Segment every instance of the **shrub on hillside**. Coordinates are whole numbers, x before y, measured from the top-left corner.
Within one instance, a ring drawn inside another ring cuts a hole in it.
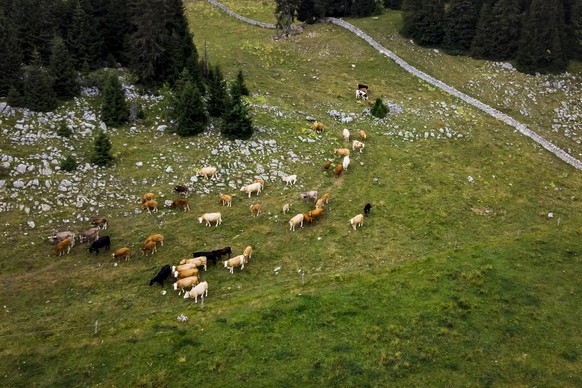
[[[374,104],[371,109],[371,113],[374,117],[381,118],[385,118],[389,112],[389,108],[383,103],[381,98],[377,98]]]
[[[63,122],[60,122],[59,126],[56,132],[58,136],[68,138],[72,135],[72,131],[67,125],[65,121],[61,121]]]
[[[78,165],[75,159],[69,154],[65,159],[61,161],[60,166],[61,170],[68,172],[75,171]]]
[[[111,153],[112,144],[108,136],[102,129],[97,136],[94,142],[94,149],[93,153],[90,158],[90,162],[99,166],[108,166],[112,164],[114,158]]]

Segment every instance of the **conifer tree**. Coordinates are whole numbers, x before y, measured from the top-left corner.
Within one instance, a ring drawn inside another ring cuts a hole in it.
[[[77,73],[74,67],[73,61],[67,49],[63,40],[60,36],[54,36],[52,44],[52,54],[51,54],[49,70],[54,82],[54,86],[53,88],[57,97],[65,99],[71,98],[79,94],[79,86],[77,80]]]
[[[472,0],[450,0],[445,16],[445,31],[443,44],[445,48],[452,52],[467,51],[471,46],[475,32],[477,21],[477,14]]]
[[[211,117],[221,117],[225,112],[228,97],[226,83],[219,66],[218,65],[210,69],[209,74],[209,84],[207,104],[208,112]]]
[[[22,65],[22,55],[17,38],[17,31],[10,19],[5,16],[4,12],[0,8],[0,96],[7,96],[12,86],[17,89],[21,87]]]
[[[300,0],[276,0],[276,7],[275,11],[276,21],[276,27],[280,35],[284,36],[288,36],[291,30],[292,23],[294,22],[300,4]]]
[[[235,93],[241,96],[248,96],[250,95],[250,91],[248,89],[245,84],[244,73],[243,75],[242,69],[239,69],[237,76],[233,84],[233,88],[236,88],[237,92]]]
[[[566,44],[567,47],[571,47],[573,49],[568,53],[568,57],[575,60],[582,61],[582,0],[573,0],[573,3],[571,7],[570,15],[567,33],[568,42]]]
[[[53,80],[47,70],[42,66],[39,53],[36,50],[33,54],[33,63],[28,67],[24,82],[24,90],[23,97],[24,106],[32,110],[44,112],[52,110],[57,107],[58,103],[53,87]]]
[[[107,78],[103,93],[103,100],[101,108],[101,118],[104,123],[109,126],[115,126],[127,122],[129,115],[129,109],[122,86],[116,74],[111,72]]]
[[[562,34],[564,28],[562,0],[533,0],[526,15],[521,33],[521,37],[517,54],[516,66],[519,71],[530,73],[539,72],[543,73],[564,71],[567,66],[567,60],[562,45]]]
[[[375,102],[370,111],[370,112],[374,117],[381,118],[381,119],[386,117],[389,112],[389,111],[388,107],[384,104],[381,98],[377,98]]]
[[[176,102],[176,105],[174,109],[176,124],[176,133],[181,136],[192,136],[203,132],[205,129],[208,122],[208,116],[205,110],[203,102],[199,91],[197,87],[193,85],[191,81],[186,81]]]
[[[403,7],[403,25],[402,34],[406,37],[412,38],[417,43],[424,46],[437,46],[442,43],[444,35],[444,0],[404,0]]]
[[[494,49],[492,55],[487,58],[498,60],[505,60],[515,58],[520,38],[521,25],[522,15],[518,0],[499,0],[494,6],[492,10],[493,15],[491,36],[492,38],[492,45]]]
[[[252,120],[250,116],[249,109],[241,99],[236,97],[232,98],[223,117],[221,132],[223,136],[231,140],[235,139],[248,140],[253,134]]]
[[[87,0],[75,0],[72,18],[72,24],[70,28],[67,43],[72,58],[76,69],[81,70],[88,66],[91,69],[98,68],[98,59],[101,52],[101,44],[100,35],[96,30],[95,26],[92,22],[90,11],[90,6]]]
[[[104,167],[112,164],[114,159],[111,152],[112,148],[112,144],[110,139],[106,132],[102,130],[100,130],[94,141],[94,147],[92,155],[90,157],[90,162],[98,166]]]
[[[493,30],[492,26],[493,22],[493,16],[490,3],[487,2],[482,6],[476,27],[475,35],[471,44],[471,56],[478,58],[490,58],[494,53],[495,48],[493,44],[492,36]]]

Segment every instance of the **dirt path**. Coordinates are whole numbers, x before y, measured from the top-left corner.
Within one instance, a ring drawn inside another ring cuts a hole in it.
[[[364,40],[379,52],[394,61],[406,71],[428,83],[454,96],[513,127],[524,135],[528,137],[559,158],[577,169],[582,171],[582,162],[572,156],[549,141],[539,135],[520,122],[492,107],[446,84],[415,68],[393,53],[382,46],[371,37],[361,30],[353,25],[340,19],[327,17],[320,20],[323,22],[332,23],[348,30]],[[208,2],[220,8],[232,16],[246,23],[261,27],[274,29],[276,25],[259,22],[240,16],[227,8],[222,4],[214,0],[208,0]]]

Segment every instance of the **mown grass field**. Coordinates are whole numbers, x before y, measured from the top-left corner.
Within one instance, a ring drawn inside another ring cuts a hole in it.
[[[239,23],[203,0],[186,5],[195,41],[201,56],[206,42],[210,63],[219,64],[230,80],[241,67],[252,95],[255,144],[275,140],[276,146],[244,155],[239,145],[222,141],[215,129],[195,138],[182,139],[156,131],[161,113],[152,108],[135,128],[119,128],[111,135],[117,164],[106,171],[88,172],[79,185],[97,191],[103,198],[78,208],[58,207],[37,216],[16,209],[1,213],[4,236],[0,257],[0,373],[6,386],[182,386],[188,384],[207,386],[544,386],[581,387],[580,253],[582,248],[581,174],[515,131],[446,94],[421,83],[343,29],[330,25],[313,25],[286,40],[273,40],[274,32]],[[250,264],[230,275],[224,268],[211,266],[202,276],[209,284],[209,295],[202,306],[183,299],[166,285],[167,294],[148,283],[162,265],[175,263],[195,250],[215,249],[228,245],[237,253],[251,244],[255,249]],[[399,15],[389,11],[378,19],[350,20],[417,67],[459,88],[488,65],[443,54],[432,64],[427,53],[396,36]],[[76,245],[69,256],[53,257],[45,236],[56,229],[85,230],[88,224],[74,217],[109,216],[112,247],[130,246],[135,252],[131,261],[114,263],[109,254],[91,255]],[[151,190],[164,199],[175,198],[170,189],[179,182],[207,192],[190,196],[191,212],[182,213],[162,208],[156,216],[138,211],[137,197]],[[367,130],[366,151],[353,154],[349,171],[337,179],[321,168],[334,149],[346,145],[341,138],[342,128]],[[310,208],[297,194],[310,189],[332,196],[323,220],[291,233],[280,205],[292,202],[292,215]],[[354,87],[359,81],[371,85],[372,94],[403,109],[382,122],[361,114],[366,105],[354,100]],[[268,174],[274,159],[278,170],[299,176],[297,187],[285,187],[279,179],[269,180],[263,193],[250,199],[237,190],[256,176],[259,164]],[[230,0],[223,3],[245,16],[271,23],[272,1]],[[189,178],[203,165],[219,165],[226,172],[218,183],[236,182],[237,188],[201,181],[190,183]],[[158,232],[165,234],[165,245],[152,257],[142,258],[137,252],[146,236]],[[513,72],[498,72],[499,84],[536,85],[536,81]],[[195,219],[207,211],[222,211],[223,225],[208,229]],[[361,229],[353,231],[347,221],[372,202],[372,212]],[[528,107],[532,114],[524,122],[543,130],[551,119],[542,111]],[[41,200],[28,192],[14,197],[5,187],[2,200],[19,204]],[[1,152],[24,157],[39,147],[17,147],[3,143]],[[316,136],[309,132],[308,114],[327,124],[327,132]],[[483,82],[476,97],[492,104],[496,91]],[[355,114],[353,123],[342,124],[327,113],[331,110]],[[232,209],[222,208],[216,199],[222,191],[235,195]],[[81,160],[92,139],[80,138],[72,146]],[[250,216],[249,206],[259,201],[266,211],[256,219]],[[549,107],[555,96],[538,96],[536,106]],[[43,147],[64,147],[57,139],[47,139]],[[575,148],[575,143],[551,131],[556,139]],[[2,124],[9,132],[15,118],[4,118]],[[507,107],[507,112],[520,120],[518,107]],[[438,138],[439,129],[449,129],[453,136]],[[58,192],[46,191],[50,201],[57,201]],[[27,228],[26,221],[35,216],[36,228]],[[229,167],[242,160],[245,168]],[[397,135],[409,130],[411,137]],[[155,161],[138,167],[137,162]]]

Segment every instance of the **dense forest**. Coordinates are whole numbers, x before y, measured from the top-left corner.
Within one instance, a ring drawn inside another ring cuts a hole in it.
[[[383,8],[403,9],[403,36],[413,39],[418,45],[441,48],[452,54],[461,54],[489,60],[514,61],[518,70],[528,73],[539,73],[561,72],[567,69],[569,61],[582,59],[582,0],[363,0],[276,0],[280,11],[290,9],[296,19],[303,22],[312,23],[325,16],[338,17],[353,17],[368,16],[381,13]]]
[[[200,59],[185,17],[182,0],[4,0],[0,5],[0,96],[6,97],[9,104],[44,111],[53,109],[60,100],[71,98],[79,93],[79,83],[83,83],[83,76],[103,67],[123,67],[135,75],[137,83],[148,89],[156,90],[165,84],[174,87],[185,68],[199,94],[205,96],[207,86],[214,81],[207,62]],[[512,61],[521,72],[560,72],[566,70],[570,60],[582,60],[582,0],[299,0],[277,0],[275,15],[279,23],[297,21],[312,23],[325,16],[342,17],[363,17],[381,13],[386,8],[403,9],[403,34],[420,45],[441,48],[452,54],[463,54],[485,59]]]

